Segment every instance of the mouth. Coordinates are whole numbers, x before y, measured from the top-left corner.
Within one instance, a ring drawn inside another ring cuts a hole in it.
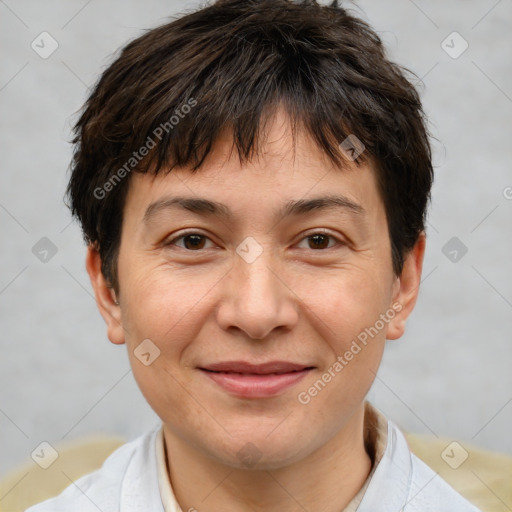
[[[246,398],[262,398],[274,396],[296,384],[316,367],[282,361],[275,361],[257,365],[241,361],[234,361],[214,364],[199,368],[209,379],[224,390],[235,396]]]

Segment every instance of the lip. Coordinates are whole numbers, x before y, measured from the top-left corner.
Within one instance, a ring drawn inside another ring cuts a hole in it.
[[[261,375],[277,373],[278,374],[288,373],[296,371],[300,371],[306,368],[311,368],[311,365],[276,360],[260,364],[254,364],[243,361],[230,361],[220,362],[201,367],[201,369],[217,372],[248,374],[254,374]]]
[[[242,361],[232,361],[217,363],[199,368],[206,376],[226,391],[234,395],[245,398],[262,398],[274,396],[302,380],[314,367],[311,366],[283,361],[274,361],[257,365]]]

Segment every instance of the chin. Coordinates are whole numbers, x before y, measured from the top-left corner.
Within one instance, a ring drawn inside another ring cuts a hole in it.
[[[307,447],[301,445],[299,438],[283,431],[282,435],[273,434],[269,437],[269,430],[262,433],[257,433],[253,430],[248,429],[246,436],[233,436],[225,440],[226,446],[222,447],[222,443],[217,443],[208,450],[211,456],[221,463],[233,468],[257,471],[276,470],[293,463],[304,457]],[[297,451],[297,446],[301,446],[301,451]]]

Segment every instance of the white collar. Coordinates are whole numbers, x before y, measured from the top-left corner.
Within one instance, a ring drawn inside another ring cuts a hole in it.
[[[377,474],[381,459],[385,458],[389,447],[389,425],[387,419],[378,411],[373,406],[367,402],[366,404],[365,425],[366,428],[370,427],[374,430],[371,437],[373,444],[372,449],[375,453],[376,462],[363,486],[356,495],[342,512],[362,512],[366,510],[360,507],[369,500],[366,497],[369,493],[372,481],[376,478],[378,481],[380,473],[387,475],[387,470],[381,471]],[[169,479],[166,453],[162,426],[157,434],[156,441],[156,461],[159,487],[162,502],[165,512],[183,512],[178,503],[175,496]],[[378,494],[380,500],[382,497],[382,490],[379,485]],[[375,512],[376,508],[372,508],[369,512]]]

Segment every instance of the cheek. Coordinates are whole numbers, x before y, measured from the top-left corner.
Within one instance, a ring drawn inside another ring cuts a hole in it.
[[[320,276],[315,279],[310,279],[306,276],[301,277],[301,297],[304,297],[305,311],[310,312],[312,323],[316,317],[315,325],[323,337],[330,340],[331,346],[343,351],[348,344],[362,332],[375,324],[381,314],[385,312],[389,305],[391,297],[391,290],[386,287],[378,273],[369,272],[368,269],[359,269],[351,268]]]
[[[216,285],[220,284],[223,273],[177,270],[167,265],[163,265],[146,271],[137,272],[133,270],[125,275],[123,294],[126,297],[122,320],[126,335],[126,342],[134,374],[146,398],[151,402],[147,395],[155,392],[154,389],[163,389],[163,381],[168,389],[176,389],[181,396],[181,385],[188,385],[183,380],[186,376],[186,366],[190,366],[189,348],[192,349],[194,340],[198,339],[212,311],[216,294]],[[136,356],[143,341],[149,339],[157,348],[160,353],[150,367],[145,367]],[[155,371],[147,371],[154,367]]]
[[[195,275],[163,266],[148,272],[143,272],[140,277],[128,275],[129,282],[124,292],[129,295],[127,303],[130,310],[123,312],[123,322],[128,332],[126,337],[132,344],[141,339],[150,338],[159,346],[162,351],[178,351],[182,348],[180,340],[193,339],[196,330],[200,329],[200,320],[204,313],[208,300],[208,295],[214,287],[217,280],[211,275]]]
[[[324,417],[325,429],[337,428],[363,401],[375,378],[382,356],[385,344],[386,324],[381,318],[387,307],[387,294],[382,290],[371,288],[362,278],[357,280],[336,281],[331,279],[329,284],[318,282],[314,294],[310,292],[307,310],[311,312],[309,321],[317,335],[321,337],[327,350],[322,360],[323,364],[313,378],[300,388],[298,399],[312,414]],[[324,415],[331,416],[329,421]]]
[[[313,381],[308,382],[309,389],[302,389],[316,404],[313,408],[319,407],[342,413],[351,404],[355,405],[363,399],[375,378],[385,345],[387,323],[380,318],[387,310],[390,298],[390,291],[384,286],[379,287],[378,283],[383,282],[367,272],[347,272],[346,273],[319,279],[312,285],[303,288],[302,296],[307,297],[303,311],[308,315],[307,321],[321,338],[327,351],[322,359],[323,365]],[[303,283],[309,281],[304,278]]]
[[[179,422],[185,417],[197,415],[200,411],[194,401],[189,399],[186,390],[190,388],[190,383],[186,380],[191,376],[187,370],[187,350],[198,336],[201,328],[205,321],[208,304],[205,292],[212,286],[200,280],[190,279],[173,271],[173,279],[170,270],[149,273],[142,279],[133,279],[124,292],[131,295],[127,301],[129,309],[123,312],[123,324],[127,332],[126,342],[134,377],[144,397],[157,414],[171,423]],[[151,340],[146,350],[143,340]],[[150,358],[141,355],[150,352]]]

